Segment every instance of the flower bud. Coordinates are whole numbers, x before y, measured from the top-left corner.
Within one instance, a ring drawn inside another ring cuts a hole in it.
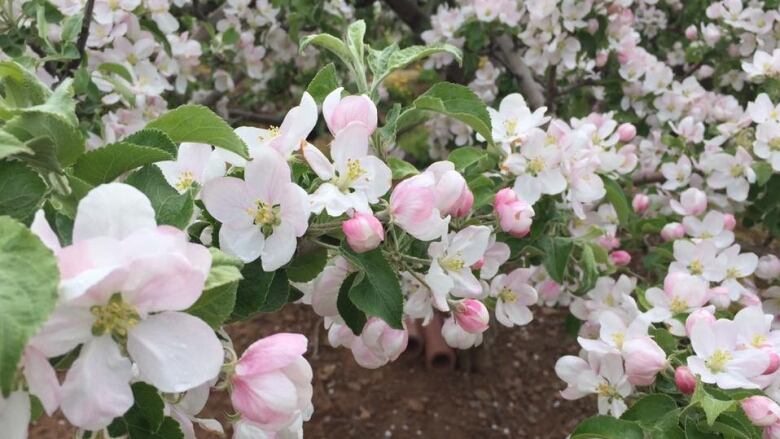
[[[588,20],[587,25],[587,32],[592,35],[593,35],[598,31],[600,24],[597,19],[593,18],[592,18]]]
[[[690,41],[694,41],[694,40],[698,39],[698,31],[695,25],[690,25],[690,26],[686,28],[685,33],[686,38]]]
[[[356,122],[362,123],[368,130],[369,134],[373,133],[377,126],[377,109],[372,100],[365,95],[352,95],[341,98],[343,88],[339,87],[331,92],[325,99],[322,105],[323,116],[330,131],[334,135],[351,123]]]
[[[742,400],[741,406],[749,420],[756,426],[767,427],[780,421],[780,406],[771,399],[765,396],[756,395]]]
[[[776,255],[768,255],[762,256],[759,260],[755,273],[759,278],[766,280],[772,280],[780,276],[780,260]]]
[[[618,134],[620,142],[628,142],[635,138],[637,132],[636,128],[633,124],[629,123],[622,123],[617,129]]]
[[[342,229],[348,244],[355,252],[360,253],[372,250],[378,246],[380,242],[384,240],[384,231],[381,222],[372,214],[360,212],[356,212],[351,219],[347,220],[342,223]]]
[[[468,333],[459,326],[453,318],[447,318],[444,323],[441,330],[444,339],[448,346],[459,349],[467,349],[481,344],[483,338],[482,333]]]
[[[356,361],[360,366],[371,369],[378,368],[398,358],[402,352],[406,349],[408,341],[408,333],[405,329],[397,330],[390,327],[383,320],[376,318],[371,318],[364,327],[359,338],[350,346],[354,357]]]
[[[696,386],[696,378],[687,366],[678,366],[675,371],[675,383],[679,391],[684,394],[689,395],[693,394]]]
[[[647,195],[642,193],[637,193],[634,197],[632,201],[632,207],[635,212],[639,214],[643,213],[649,208],[650,204],[650,200]]]
[[[489,316],[488,311],[484,304],[480,301],[475,299],[466,299],[457,303],[453,308],[453,316],[457,324],[465,331],[472,334],[484,332],[488,328]]]
[[[511,235],[520,238],[528,234],[530,231],[533,220],[532,219],[535,213],[533,209],[528,203],[523,200],[519,199],[512,189],[506,188],[498,192],[495,199],[494,206],[496,212],[499,219],[499,223],[502,230]]]
[[[726,230],[733,231],[736,226],[736,219],[733,214],[727,213],[723,215],[724,223],[724,227]]]
[[[718,286],[710,289],[708,293],[709,298],[709,302],[713,305],[718,309],[724,309],[728,308],[731,303],[730,293],[728,289],[722,286]]]
[[[620,247],[620,240],[612,234],[606,234],[601,236],[596,240],[599,245],[605,249],[609,251],[613,250]]]
[[[623,347],[623,354],[625,361],[625,370],[629,381],[634,385],[641,386],[650,385],[654,380],[657,373],[665,368],[667,363],[665,352],[649,337],[641,337],[628,340]]]
[[[685,234],[685,230],[683,225],[677,222],[673,222],[665,225],[661,232],[661,236],[664,241],[671,241],[682,238]]]
[[[603,67],[607,62],[609,57],[609,53],[605,51],[599,51],[596,55],[595,61],[596,67]]]
[[[610,253],[609,257],[612,262],[615,266],[624,266],[628,265],[631,261],[631,255],[627,252],[623,250],[618,250]]]
[[[768,355],[769,359],[769,365],[762,375],[769,375],[777,371],[780,366],[780,356],[775,350],[772,346],[762,346],[761,349],[763,351]]]
[[[701,308],[691,313],[687,318],[685,324],[686,333],[690,338],[694,326],[699,323],[710,324],[716,322],[716,317],[708,309]]]

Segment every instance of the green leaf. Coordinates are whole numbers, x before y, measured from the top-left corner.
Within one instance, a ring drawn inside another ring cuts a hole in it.
[[[459,64],[462,64],[462,51],[456,47],[449,44],[431,44],[433,45],[423,46],[418,45],[410,46],[392,53],[389,57],[386,68],[388,72],[405,67],[414,62],[440,52],[446,52],[452,54]]]
[[[563,283],[566,271],[573,248],[573,242],[570,238],[556,237],[552,238],[545,236],[540,239],[539,245],[544,253],[543,265],[552,279],[559,283]]]
[[[194,210],[194,202],[191,192],[180,193],[168,184],[159,168],[153,165],[146,165],[129,176],[125,182],[137,188],[149,198],[155,211],[157,223],[171,225],[180,229],[186,228],[192,219]]]
[[[460,120],[472,128],[485,139],[489,144],[493,144],[492,135],[491,120],[485,104],[475,93],[466,86],[445,82],[439,82],[414,101],[411,108],[406,110],[400,117],[398,126],[405,126],[405,121],[417,118],[414,114],[415,110],[424,110],[439,113]]]
[[[125,142],[117,142],[89,152],[83,155],[74,167],[74,174],[86,182],[96,185],[110,182],[124,173],[139,167],[160,161],[173,160],[173,155],[161,149],[137,145]]]
[[[52,113],[36,112],[25,112],[14,117],[6,123],[3,129],[24,142],[37,138],[48,137],[51,142],[51,149],[56,155],[60,165],[64,167],[71,166],[83,153],[85,149],[85,141],[81,131],[69,124],[67,120]]]
[[[36,210],[40,207],[47,189],[46,185],[39,175],[21,162],[1,161],[0,166],[0,215],[6,215],[28,224]]]
[[[130,439],[183,439],[184,437],[178,422],[164,414],[164,403],[157,390],[151,385],[141,382],[137,382],[132,385],[134,404],[124,415],[114,420],[108,427],[108,431],[111,437],[126,436]]]
[[[369,48],[368,50],[367,63],[374,76],[374,84],[378,84],[389,72],[387,69],[388,62],[392,54],[398,51],[398,45],[394,43],[380,50]]]
[[[232,45],[239,41],[240,36],[239,32],[233,27],[231,27],[225,31],[222,36],[222,40],[223,44],[228,45]]]
[[[349,25],[347,31],[347,39],[346,37],[347,46],[355,61],[362,64],[364,59],[364,38],[366,30],[366,23],[362,20],[357,20]]]
[[[467,181],[468,186],[474,197],[474,202],[472,208],[475,210],[488,205],[493,202],[496,190],[495,189],[496,183],[491,179],[481,174]]]
[[[21,153],[33,154],[33,151],[20,140],[14,136],[0,129],[0,159],[16,154]]]
[[[310,35],[300,40],[299,47],[301,54],[305,48],[311,44],[329,51],[335,55],[347,66],[351,66],[351,57],[350,52],[344,42],[330,34],[322,33],[320,34]]]
[[[205,143],[233,152],[244,158],[249,158],[247,148],[243,141],[238,137],[230,126],[222,118],[205,106],[189,104],[181,106],[165,114],[148,124],[147,128],[159,129],[167,134],[174,143],[186,142]]]
[[[712,426],[720,414],[730,409],[734,406],[734,401],[728,401],[718,400],[707,392],[702,383],[698,383],[692,396],[690,404],[693,405],[698,404],[704,411],[708,425]]]
[[[631,421],[636,421],[644,427],[649,428],[661,421],[669,413],[677,409],[677,404],[672,398],[664,394],[650,394],[636,401],[621,417],[621,419]]]
[[[157,129],[145,128],[126,137],[123,141],[128,143],[132,143],[137,145],[153,147],[167,151],[173,156],[177,156],[178,152],[178,145],[172,141],[165,132]]]
[[[17,367],[28,339],[38,331],[54,308],[58,297],[59,270],[53,253],[28,229],[24,225],[9,217],[0,217],[0,389],[6,397],[12,390],[17,371]]]
[[[186,312],[202,319],[213,328],[219,328],[230,316],[234,308],[236,300],[236,294],[239,282],[242,278],[240,270],[242,264],[236,265],[233,259],[216,248],[208,248],[212,255],[212,265],[202,294],[199,298]]]
[[[447,159],[455,164],[455,168],[462,173],[468,167],[477,163],[484,158],[488,156],[488,154],[486,150],[480,148],[468,146],[465,146],[454,149],[449,155]]]
[[[304,252],[302,246],[299,246],[299,251],[285,269],[289,280],[295,282],[308,282],[315,278],[318,274],[322,272],[327,262],[327,249],[313,245]]]
[[[61,33],[61,40],[65,42],[74,42],[79,33],[81,28],[83,17],[83,13],[80,12],[76,14],[67,17],[63,22]]]
[[[327,95],[337,88],[339,87],[338,80],[335,67],[333,63],[330,63],[318,71],[318,72],[309,84],[306,90],[314,99],[318,104],[322,104]]]
[[[617,182],[608,178],[603,178],[606,192],[606,198],[612,205],[616,211],[620,225],[624,227],[628,226],[632,213],[632,209],[630,203],[629,203],[625,194]]]
[[[65,78],[57,87],[44,103],[27,107],[11,110],[10,113],[15,115],[27,113],[47,113],[65,121],[73,127],[78,127],[78,120],[75,113],[75,104],[73,82],[72,78]]]
[[[679,341],[678,338],[671,334],[667,329],[663,328],[658,328],[652,327],[649,329],[649,333],[654,340],[664,351],[668,355],[670,355],[676,351],[678,346]]]
[[[10,61],[2,61],[0,64],[0,85],[2,85],[4,104],[13,107],[19,108],[42,104],[51,94],[51,90],[37,78],[35,74],[16,62]]]
[[[108,74],[115,74],[130,83],[134,82],[133,76],[130,72],[124,65],[115,63],[103,63],[98,66],[97,70],[103,73]]]
[[[583,293],[583,294],[590,290],[594,287],[599,276],[599,272],[594,252],[590,243],[586,243],[581,246],[581,251],[579,265],[582,270],[582,278],[578,292]]]
[[[269,287],[263,304],[260,308],[260,312],[275,312],[280,310],[288,301],[290,293],[290,287],[288,278],[285,270],[277,270]]]
[[[337,300],[337,309],[339,314],[347,325],[355,335],[360,335],[367,321],[367,317],[365,313],[356,307],[349,297],[349,293],[353,285],[365,281],[364,275],[357,273],[351,273],[344,281],[340,287]],[[357,278],[357,283],[355,282]]]
[[[628,421],[617,419],[610,416],[598,415],[586,419],[579,424],[572,433],[571,439],[591,439],[595,438],[604,439],[644,439],[644,434],[641,428],[636,423]]]
[[[250,318],[260,311],[266,300],[270,286],[275,276],[275,272],[265,272],[262,268],[261,260],[258,260],[245,264],[241,272],[243,278],[239,283],[236,298],[236,303],[231,318],[235,320],[241,320]]]
[[[764,186],[769,180],[773,173],[772,166],[768,162],[760,161],[753,164],[753,169],[756,174],[756,184],[760,186]]]
[[[398,278],[393,269],[382,254],[379,248],[360,254],[355,252],[343,241],[341,247],[342,254],[346,259],[364,273],[366,279],[350,288],[349,297],[356,307],[368,315],[381,318],[390,326],[397,329],[402,329],[403,303],[403,297]]]
[[[411,176],[419,174],[419,172],[415,166],[410,163],[398,158],[393,157],[389,157],[387,163],[391,170],[393,180],[400,180],[405,178]]]

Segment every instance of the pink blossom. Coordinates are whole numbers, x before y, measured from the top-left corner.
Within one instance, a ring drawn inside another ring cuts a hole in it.
[[[313,410],[311,401],[313,389],[311,384],[312,378],[311,366],[303,357],[307,347],[307,339],[302,334],[278,333],[254,342],[242,355],[238,361],[231,377],[232,388],[231,399],[234,408],[244,417],[260,426],[265,430],[277,431],[286,427],[300,414],[306,420],[310,417]]]
[[[474,299],[466,299],[459,302],[452,310],[456,323],[465,331],[472,334],[484,332],[488,328],[489,316],[487,309],[481,301]]]
[[[723,215],[724,219],[724,229],[729,231],[733,231],[736,226],[736,219],[733,214],[727,213]]]
[[[690,337],[693,328],[696,324],[704,322],[708,324],[712,323],[716,321],[716,317],[711,310],[711,305],[709,308],[702,308],[694,311],[686,318],[685,327],[687,336]]]
[[[675,383],[678,389],[682,393],[688,395],[692,394],[694,392],[696,385],[696,378],[687,366],[678,366],[675,370]]]
[[[631,384],[639,386],[650,385],[654,381],[656,374],[665,368],[667,364],[666,355],[656,342],[648,336],[635,338],[627,341],[623,347],[623,355],[625,362],[625,368],[628,379]]]
[[[623,250],[618,250],[610,253],[609,257],[612,263],[617,266],[623,266],[628,265],[631,261],[631,255],[627,252]]]
[[[645,212],[649,208],[650,204],[650,200],[647,195],[642,193],[637,193],[634,197],[632,201],[632,207],[635,212],[640,214]]]
[[[629,123],[624,123],[617,127],[617,130],[620,142],[630,142],[636,135],[636,128],[633,124]]]
[[[380,242],[384,240],[384,230],[380,221],[372,214],[360,212],[355,212],[351,219],[347,220],[342,223],[342,229],[351,248],[358,253],[362,253],[376,248]]]
[[[682,238],[685,234],[685,229],[683,225],[676,222],[666,224],[662,229],[661,234],[662,239],[666,241],[670,241]]]
[[[403,353],[407,346],[408,340],[408,332],[404,329],[395,329],[390,327],[387,323],[380,319],[376,318],[370,318],[364,327],[359,337],[356,337],[351,343],[350,348],[356,361],[360,366],[371,369],[377,368],[397,359]]]
[[[750,421],[756,426],[767,427],[780,421],[780,406],[768,397],[756,395],[742,400],[741,404],[742,408]]]
[[[335,135],[352,122],[359,122],[365,127],[369,135],[374,132],[377,126],[377,108],[371,99],[365,95],[353,95],[342,97],[343,87],[339,87],[331,92],[323,102],[322,108],[324,118],[331,133]]]
[[[530,231],[533,220],[534,212],[533,208],[523,200],[518,198],[515,192],[510,188],[504,188],[496,194],[494,205],[495,211],[499,218],[499,223],[502,230],[516,237],[525,237]]]
[[[446,233],[449,217],[442,219],[440,211],[437,207],[436,192],[436,184],[434,176],[429,173],[422,173],[400,182],[393,190],[390,197],[390,212],[392,221],[414,237],[424,241],[429,241],[440,237]]]
[[[707,195],[702,191],[695,188],[689,188],[682,193],[679,201],[672,199],[670,203],[672,210],[681,215],[699,215],[707,210]]]
[[[430,173],[435,178],[436,206],[442,215],[451,215],[455,217],[461,217],[467,215],[473,204],[474,199],[473,195],[464,178],[460,173],[456,171],[453,163],[449,161],[439,161],[431,165],[426,169],[425,173]]]

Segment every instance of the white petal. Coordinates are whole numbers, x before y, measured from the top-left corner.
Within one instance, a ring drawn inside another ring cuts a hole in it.
[[[41,402],[47,414],[51,416],[58,407],[60,403],[60,386],[54,369],[44,355],[32,346],[28,346],[24,352],[23,363],[23,373],[31,394],[35,395]]]
[[[156,227],[155,213],[148,198],[139,190],[129,185],[121,183],[109,183],[97,187],[89,192],[79,203],[73,229],[73,241],[76,242],[100,236],[108,236],[121,239],[140,229]]]
[[[0,395],[0,430],[3,434],[3,437],[9,439],[27,439],[28,435],[28,426],[31,416],[31,408],[29,395],[25,392],[17,391],[10,394],[4,401]]]
[[[231,177],[221,177],[213,180],[204,185],[201,191],[201,198],[208,212],[215,218],[224,224],[236,224],[243,225],[250,224],[252,220],[251,216],[247,213],[248,209],[254,208],[254,201],[250,195],[250,191],[245,182],[237,178]]]
[[[261,148],[256,154],[254,159],[248,163],[245,169],[245,180],[249,190],[253,197],[271,205],[276,205],[283,201],[284,197],[284,191],[287,185],[291,183],[291,176],[290,169],[284,158],[271,148]]]
[[[148,317],[129,331],[127,346],[128,352],[138,366],[140,378],[148,382],[164,392],[182,392],[202,384],[216,377],[222,365],[224,356],[222,346],[212,329],[204,322],[196,317],[180,312],[165,312]]]
[[[261,229],[253,224],[241,227],[233,227],[224,223],[219,231],[220,249],[227,253],[238,257],[245,262],[251,262],[255,260],[260,256],[265,244],[265,239]]]
[[[297,239],[294,231],[292,227],[283,223],[279,226],[275,228],[272,234],[267,239],[261,255],[263,270],[268,272],[274,271],[289,262],[294,254],[297,246]]]
[[[365,157],[368,151],[369,139],[370,134],[366,125],[361,122],[351,122],[337,133],[331,146],[331,156],[335,165],[340,169],[345,167],[348,159],[355,159]]]
[[[62,410],[65,416],[73,425],[89,430],[99,430],[106,426],[116,417],[126,412],[133,405],[133,397],[129,382],[132,377],[131,360],[121,355],[118,345],[107,335],[106,335],[95,339],[84,345],[78,358],[69,369],[62,387]]]
[[[314,172],[324,181],[330,180],[334,175],[334,169],[332,164],[322,152],[316,146],[312,145],[307,142],[303,147],[303,153],[304,157]]]

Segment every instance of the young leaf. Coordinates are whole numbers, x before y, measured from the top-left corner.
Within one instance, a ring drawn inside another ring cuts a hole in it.
[[[65,119],[52,113],[38,112],[25,112],[14,117],[6,123],[3,129],[24,142],[34,139],[47,137],[50,141],[51,149],[62,167],[72,166],[85,150],[85,141],[81,131],[73,126]]]
[[[362,64],[364,59],[364,38],[366,30],[366,23],[362,20],[358,20],[349,25],[347,32],[347,46],[355,61]]]
[[[4,92],[3,97],[4,104],[16,108],[33,106],[42,104],[51,95],[51,91],[46,85],[41,82],[35,74],[16,62],[10,61],[2,61],[0,64],[0,84]]]
[[[544,254],[543,264],[546,270],[552,279],[559,283],[563,283],[566,271],[573,247],[573,242],[570,238],[557,237],[551,238],[546,236],[541,239],[539,243]]]
[[[276,272],[265,272],[262,268],[261,262],[259,259],[245,265],[241,271],[242,279],[239,283],[237,290],[235,307],[234,307],[231,318],[234,320],[241,320],[250,318],[260,311],[264,304]]]
[[[242,278],[240,270],[242,264],[236,265],[233,260],[219,250],[214,248],[208,249],[212,254],[212,265],[202,295],[186,312],[200,318],[213,328],[219,328],[230,316],[236,303],[236,293],[239,282]]]
[[[89,152],[83,155],[74,167],[74,174],[83,180],[94,185],[110,182],[122,174],[139,167],[159,161],[173,160],[173,155],[161,149],[137,145],[125,142],[117,142]]]
[[[397,329],[402,329],[403,299],[399,281],[393,269],[382,254],[380,249],[375,249],[371,251],[359,254],[354,252],[344,241],[341,246],[342,254],[346,259],[364,273],[366,279],[350,288],[349,297],[356,307],[368,315],[375,316],[382,319],[390,326]]]
[[[243,141],[238,137],[228,123],[211,110],[205,106],[189,104],[181,106],[165,114],[148,124],[146,128],[155,128],[164,132],[176,143],[187,142],[206,143],[233,152],[245,158],[249,158],[247,148]]]
[[[387,72],[406,67],[410,64],[434,54],[442,52],[450,53],[457,60],[458,64],[462,64],[462,51],[456,47],[449,44],[433,44],[426,46],[410,46],[392,53],[388,59],[386,68]]]
[[[571,439],[591,439],[595,438],[608,439],[644,439],[644,434],[641,428],[636,423],[628,421],[617,419],[610,416],[598,415],[586,419],[579,424],[572,433]]]
[[[16,154],[20,153],[33,154],[33,151],[20,140],[11,134],[0,129],[0,159]]]
[[[455,164],[455,168],[462,173],[468,167],[477,163],[488,155],[484,149],[469,146],[465,146],[454,149],[449,155],[447,159]]]
[[[621,417],[621,419],[632,421],[637,421],[639,424],[648,428],[651,427],[660,421],[669,413],[677,409],[677,404],[672,398],[664,394],[650,394],[635,402]]]
[[[21,356],[29,338],[38,331],[54,308],[58,297],[59,271],[54,254],[23,224],[3,215],[0,219],[0,311],[0,378],[0,388],[3,396],[7,396],[12,390]]]
[[[624,227],[627,227],[631,218],[632,213],[632,209],[623,190],[617,182],[608,178],[601,178],[603,179],[606,192],[606,198],[615,209],[620,225]]]
[[[388,157],[388,166],[390,167],[392,174],[392,180],[400,180],[413,175],[419,174],[419,172],[415,166],[401,159],[393,157]]]
[[[338,85],[338,79],[335,67],[333,63],[330,63],[318,71],[318,72],[309,84],[306,90],[314,99],[318,104],[322,104],[327,95],[340,86]]]
[[[178,150],[177,144],[172,141],[165,132],[157,129],[145,128],[126,137],[123,141],[128,143],[132,143],[137,145],[153,147],[164,150],[173,156],[177,156]]]
[[[702,383],[698,383],[692,396],[690,404],[692,405],[697,404],[701,406],[705,414],[708,426],[712,426],[721,413],[732,408],[734,404],[734,400],[728,401],[718,400],[707,392]]]
[[[286,271],[280,269],[275,272],[274,277],[270,285],[264,302],[260,309],[261,312],[272,312],[279,311],[288,301],[290,293],[290,286]]]
[[[320,34],[310,35],[300,40],[299,48],[301,52],[310,44],[326,49],[337,56],[346,66],[351,66],[351,57],[350,52],[346,45],[339,39],[330,34],[322,33]]]

